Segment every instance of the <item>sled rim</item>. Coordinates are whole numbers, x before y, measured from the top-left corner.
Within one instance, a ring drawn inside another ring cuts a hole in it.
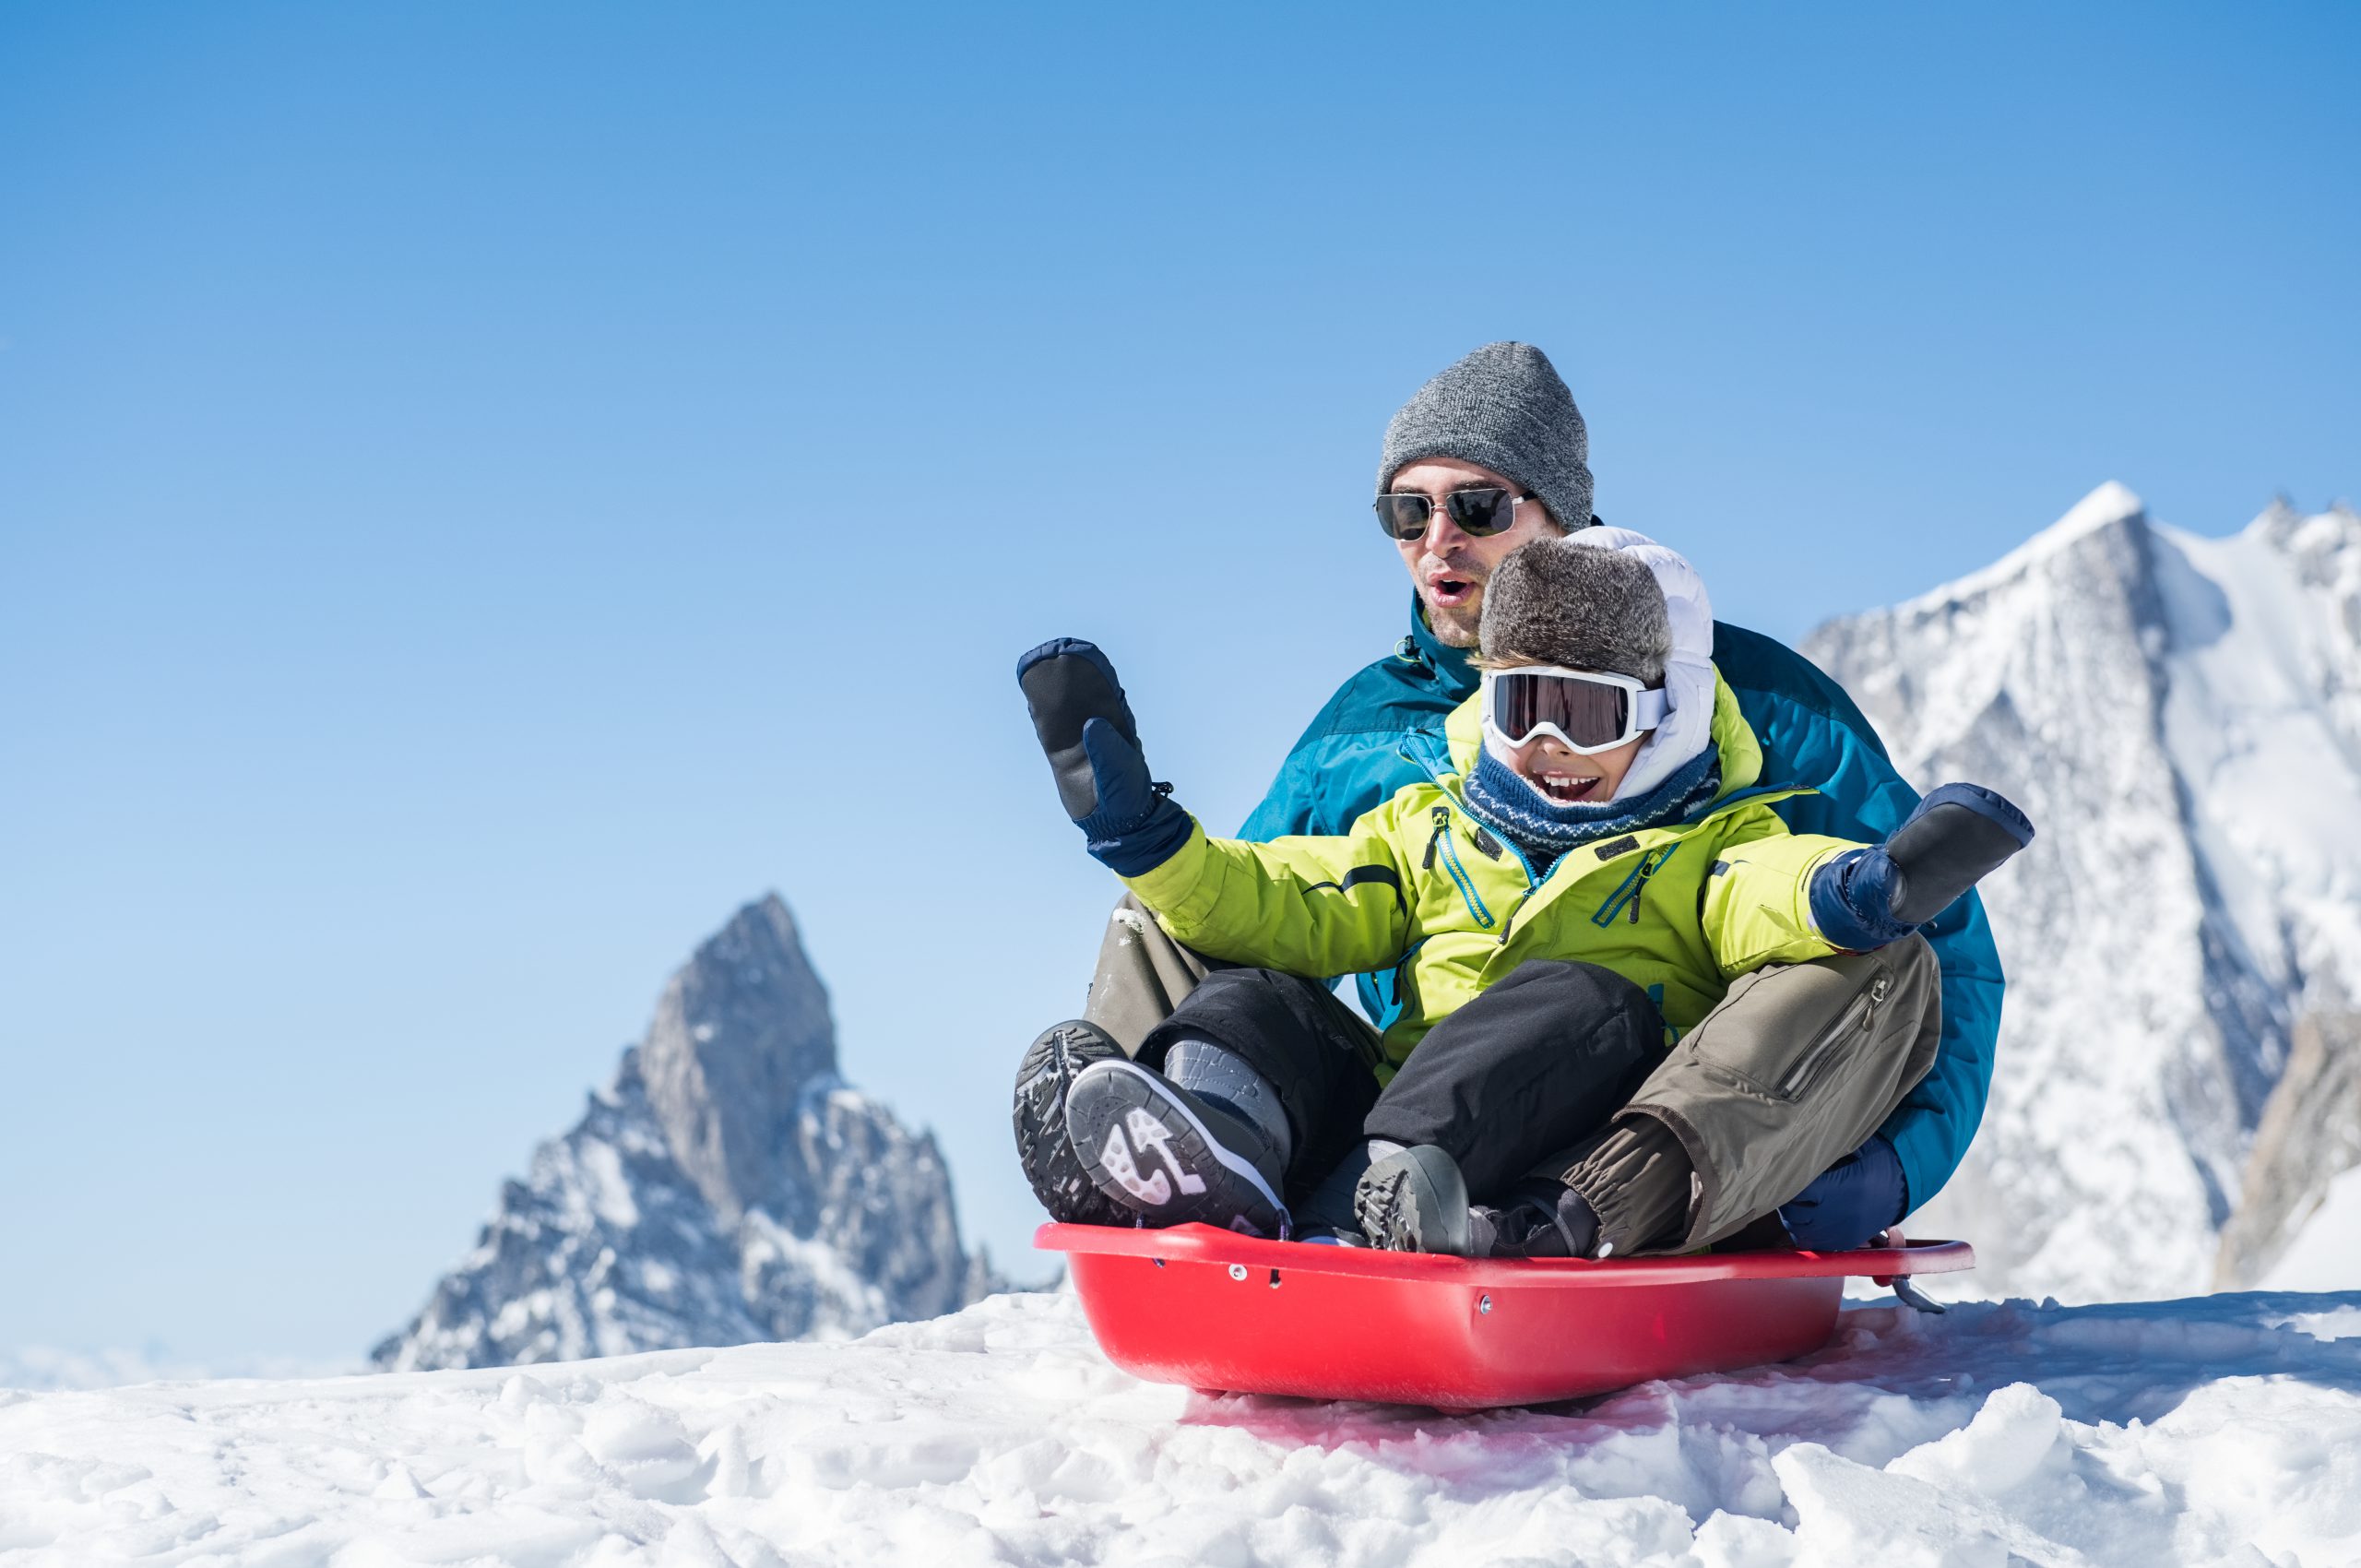
[[[1880,1282],[1903,1276],[1959,1272],[1975,1267],[1974,1248],[1963,1240],[1928,1240],[1845,1252],[1761,1251],[1714,1254],[1605,1259],[1474,1259],[1248,1237],[1199,1223],[1160,1229],[1108,1227],[1050,1222],[1039,1226],[1034,1240],[1036,1250],[1210,1264],[1356,1277],[1465,1285],[1511,1282],[1526,1289],[1651,1287],[1718,1281],[1860,1277]]]

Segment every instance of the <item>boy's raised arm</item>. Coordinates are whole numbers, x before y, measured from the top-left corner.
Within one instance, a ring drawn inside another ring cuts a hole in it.
[[[1399,958],[1410,940],[1412,890],[1395,856],[1391,802],[1360,818],[1343,835],[1286,837],[1263,844],[1196,835],[1178,853],[1150,872],[1123,880],[1177,940],[1214,957],[1319,979],[1386,968]]]
[[[1151,781],[1132,712],[1111,664],[1100,649],[1080,639],[1057,639],[1028,651],[1018,662],[1018,679],[1067,814],[1086,834],[1087,851],[1123,878],[1174,937],[1214,957],[1316,977],[1376,968],[1394,961],[1408,940],[1409,912],[1406,882],[1385,830],[1385,806],[1366,815],[1343,836],[1282,838],[1266,845],[1211,839],[1170,797],[1170,786]]]
[[[1773,821],[1725,846],[1706,888],[1704,909],[1706,932],[1725,974],[1736,975],[1774,961],[1795,962],[1839,952],[1869,951],[1903,938],[1933,919],[2033,839],[2035,828],[2011,802],[1980,786],[1954,783],[1931,791],[1898,829],[1879,844],[1866,845],[1814,835],[1788,835]]]

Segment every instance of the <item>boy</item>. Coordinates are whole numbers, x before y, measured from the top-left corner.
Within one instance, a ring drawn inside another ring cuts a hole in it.
[[[1478,1254],[1590,1253],[1602,1229],[1650,1248],[1731,1233],[1734,1212],[1767,1213],[1868,1137],[1931,1062],[1940,1017],[1933,961],[1914,932],[2030,838],[2031,827],[2007,802],[1966,785],[1940,790],[1881,847],[1789,834],[1757,789],[1761,752],[1711,661],[1711,612],[1696,573],[1677,553],[1629,531],[1596,528],[1518,548],[1495,572],[1482,612],[1483,683],[1420,764],[1429,774],[1337,836],[1250,844],[1209,839],[1149,778],[1112,667],[1089,644],[1053,642],[1026,655],[1018,671],[1070,815],[1171,936],[1229,968],[1212,970],[1129,1061],[1104,1061],[1076,1075],[1065,1099],[1068,1134],[1094,1185],[1152,1224],[1203,1220],[1265,1233],[1309,1228],[1359,1234],[1379,1245]],[[1845,954],[1874,956],[1832,979],[1860,989],[1836,1028],[1812,1039],[1735,1038],[1710,1026],[1726,992],[1764,968]],[[1401,1013],[1381,1039],[1310,978],[1391,967]],[[1666,1134],[1634,1153],[1537,1170],[1534,1162],[1636,1112],[1655,1119]],[[1676,1191],[1691,1223],[1659,1223]]]

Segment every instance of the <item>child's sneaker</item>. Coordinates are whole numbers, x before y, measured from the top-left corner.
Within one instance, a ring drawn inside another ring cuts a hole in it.
[[[1153,1227],[1196,1221],[1259,1236],[1279,1236],[1289,1217],[1278,1195],[1282,1174],[1275,1152],[1260,1128],[1126,1059],[1089,1065],[1075,1078],[1066,1099],[1067,1131],[1073,1148],[1098,1192]]]
[[[1462,1256],[1477,1255],[1466,1186],[1455,1161],[1442,1147],[1418,1145],[1376,1159],[1359,1178],[1353,1195],[1360,1229],[1371,1246],[1394,1251],[1436,1253]]]
[[[1135,1222],[1133,1212],[1102,1195],[1077,1157],[1066,1131],[1066,1099],[1073,1081],[1084,1069],[1102,1061],[1122,1061],[1125,1055],[1113,1039],[1089,1022],[1076,1020],[1059,1024],[1041,1034],[1025,1054],[1017,1075],[1013,1120],[1021,1165],[1036,1196],[1054,1221],[1129,1227]]]

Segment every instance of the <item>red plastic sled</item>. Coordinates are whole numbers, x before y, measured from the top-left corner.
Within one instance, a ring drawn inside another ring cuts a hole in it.
[[[1141,1379],[1200,1389],[1415,1404],[1453,1410],[1551,1402],[1660,1379],[1792,1359],[1820,1348],[1833,1335],[1845,1277],[1879,1278],[1970,1269],[1975,1254],[1964,1241],[1926,1241],[1841,1253],[1776,1252],[1624,1260],[1475,1260],[1251,1239],[1199,1224],[1151,1230],[1050,1223],[1037,1232],[1036,1247],[1064,1253],[1093,1334],[1113,1363]]]

